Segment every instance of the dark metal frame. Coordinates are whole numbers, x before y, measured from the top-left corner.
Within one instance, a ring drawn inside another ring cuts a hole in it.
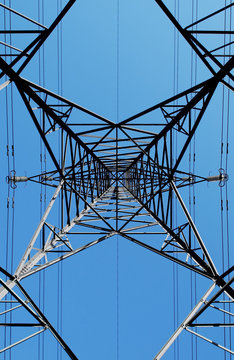
[[[48,328],[60,343],[72,360],[77,358],[42,313],[20,284],[20,280],[105,240],[117,234],[130,241],[212,280],[220,289],[214,297],[210,300],[187,322],[182,324],[185,329],[191,332],[188,328],[194,326],[194,320],[209,307],[220,294],[225,292],[232,302],[234,298],[234,291],[231,285],[233,281],[224,281],[226,275],[219,275],[200,235],[184,203],[178,189],[199,182],[208,180],[204,177],[189,173],[180,168],[182,159],[219,83],[232,87],[225,79],[226,75],[233,81],[234,56],[222,65],[213,54],[214,50],[208,51],[192,34],[198,34],[200,30],[187,30],[228,8],[227,6],[183,29],[161,0],[155,1],[213,74],[211,78],[139,113],[121,121],[117,124],[74,103],[20,76],[20,74],[76,0],[70,0],[49,29],[19,13],[17,15],[43,28],[31,32],[39,35],[8,64],[3,58],[8,54],[3,54],[0,59],[1,79],[5,74],[9,80],[3,86],[8,86],[9,82],[13,82],[17,88],[27,109],[52,160],[52,166],[50,171],[23,178],[9,175],[8,182],[15,185],[19,181],[33,181],[56,189],[45,213],[16,271],[13,276],[1,270],[9,279],[8,283],[1,280],[0,298],[2,299],[8,292],[37,319],[44,329]],[[61,223],[52,225],[46,220],[57,199],[61,193]],[[78,248],[73,245],[73,235],[89,233],[97,238]],[[176,200],[185,215],[180,224],[174,229],[172,218],[173,204]],[[53,141],[48,135],[58,130],[61,138],[61,154],[56,152]],[[177,158],[173,160],[173,136],[176,132],[180,136],[180,148]],[[142,234],[153,234],[158,239],[154,247],[138,238]],[[93,119],[90,123],[74,120],[76,112],[82,112]],[[12,290],[14,286],[18,287],[35,312]],[[43,247],[35,252],[33,247],[41,232],[43,239]],[[23,322],[19,324],[0,324],[2,326],[35,326]],[[143,117],[148,114],[152,114],[151,121],[145,122]],[[208,62],[207,57],[218,67],[218,71]],[[196,238],[196,247],[192,246],[191,236]],[[29,30],[17,30],[18,33],[26,34]],[[42,114],[43,122],[39,121],[38,114]],[[26,57],[18,68],[15,66]],[[161,358],[162,351],[155,358]],[[88,228],[91,232],[85,232],[84,228]],[[44,264],[38,263],[44,258]],[[148,231],[152,226],[154,231]],[[5,9],[17,13],[12,9]],[[223,180],[221,173],[219,179]]]

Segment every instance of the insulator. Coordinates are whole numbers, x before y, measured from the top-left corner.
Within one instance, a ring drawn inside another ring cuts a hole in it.
[[[215,176],[210,176],[205,179],[209,182],[220,181],[221,179],[220,174]]]
[[[15,176],[10,179],[8,180],[15,182],[24,182],[28,181],[28,177],[24,176]]]
[[[228,176],[224,170],[225,169],[219,169],[219,175],[214,176],[210,176],[205,179],[209,182],[212,182],[219,181],[219,185],[222,186],[224,186],[229,177]]]
[[[10,175],[6,177],[6,180],[9,185],[10,183],[10,185],[14,190],[16,187],[16,183],[19,182],[24,182],[28,181],[28,177],[24,176],[15,176],[15,170],[11,170]]]

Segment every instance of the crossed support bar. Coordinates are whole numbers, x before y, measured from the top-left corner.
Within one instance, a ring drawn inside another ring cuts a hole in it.
[[[181,324],[170,338],[154,358],[154,360],[160,360],[166,352],[171,346],[183,330],[188,330],[187,331],[220,348],[233,355],[234,355],[234,351],[223,346],[193,331],[189,328],[198,317],[210,306],[211,306],[214,301],[225,291],[227,287],[230,287],[234,280],[234,276],[227,282],[226,282],[224,286],[220,288],[218,292],[208,301],[207,300],[214,290],[217,284],[215,281],[206,292],[197,304],[190,313]],[[209,323],[211,324],[204,324],[204,326],[223,326],[221,325],[215,324]],[[227,272],[230,273],[234,270],[234,266]],[[226,324],[226,326],[234,326],[234,324]],[[222,279],[228,273],[221,275]],[[234,314],[229,314],[233,316]],[[231,300],[234,301],[234,299]]]
[[[42,327],[42,329],[4,348],[0,350],[0,354],[1,353],[25,341],[30,339],[35,336],[38,335],[47,329],[49,329],[52,334],[63,348],[68,355],[72,360],[79,360],[74,353],[47,319],[29,295],[17,280],[9,274],[8,275],[11,281],[14,281],[15,285],[18,287],[25,298],[23,301],[20,296],[12,290],[10,286],[7,285],[4,281],[0,279],[0,283],[5,289],[5,290],[11,294],[13,298],[17,300],[19,304],[25,308],[27,312],[31,314],[34,319],[39,322],[35,324],[27,324],[23,323],[13,324],[8,324],[11,326],[28,326],[32,327],[36,326],[38,327]],[[6,326],[6,324],[0,324],[0,326]]]
[[[13,286],[19,286],[19,280],[21,280],[25,277],[32,275],[32,274],[67,258],[68,257],[73,255],[105,240],[116,234],[120,235],[131,241],[135,237],[129,236],[128,231],[124,231],[124,227],[111,231],[111,229],[102,237],[84,246],[59,257],[55,260],[41,265],[34,270],[30,270],[30,265],[25,264],[26,260],[35,242],[38,235],[50,212],[61,189],[62,184],[60,184],[53,197],[34,235],[33,239],[30,243],[28,248],[25,253],[16,272],[14,277],[8,274],[7,274],[10,279],[8,283],[1,282],[2,288],[1,298],[8,292],[14,295],[13,289],[12,291]],[[216,281],[191,313],[186,319],[155,359],[160,359],[165,352],[185,327],[190,332],[187,325],[194,320],[194,315],[197,315],[200,308],[212,291],[219,280],[228,274],[224,274]],[[89,209],[85,210],[82,215],[85,216],[88,210],[92,211],[97,203],[99,202],[102,212],[102,202],[109,201],[116,196],[119,202],[124,201],[125,203],[129,197],[129,201],[137,201],[141,207],[140,203],[132,196],[128,190],[123,187],[121,191],[119,190],[115,191],[113,186],[105,192],[100,199],[96,199],[95,204],[90,204]],[[55,237],[53,241],[53,245],[56,246],[56,241],[59,242],[61,236],[68,234],[71,229],[77,224],[80,219],[74,219],[70,226],[65,227],[59,234],[56,234],[57,238]],[[216,297],[225,290],[228,294],[228,290],[232,282],[230,281],[223,286]],[[13,346],[27,340],[43,331],[43,329],[34,334],[12,345]],[[53,335],[57,338],[69,355],[69,351],[56,334],[52,331]],[[39,251],[31,264],[31,266],[35,265],[35,258],[39,262],[40,258]],[[22,272],[24,265],[26,265],[27,272]],[[70,353],[70,358],[75,360],[74,354]],[[46,254],[46,249],[42,249],[42,253]],[[137,211],[135,211],[134,216],[137,217]],[[153,217],[149,211],[147,215]],[[9,346],[2,350],[8,350]],[[159,225],[159,220],[155,224]],[[51,331],[52,327],[48,327]]]

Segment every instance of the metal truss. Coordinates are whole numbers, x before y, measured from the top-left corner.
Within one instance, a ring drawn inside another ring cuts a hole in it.
[[[184,330],[213,344],[232,354],[233,350],[220,345],[191,329],[195,328],[233,326],[233,324],[211,323],[197,323],[207,308],[222,312],[220,295],[225,294],[227,301],[233,305],[234,301],[233,276],[233,267],[220,275],[202,238],[180,194],[181,189],[200,182],[218,181],[225,182],[228,176],[222,172],[216,177],[205,177],[185,171],[184,156],[219,83],[222,83],[232,89],[230,82],[233,78],[234,58],[231,53],[225,60],[225,64],[218,60],[221,55],[216,53],[232,44],[225,44],[209,50],[192,34],[224,34],[218,30],[190,30],[196,25],[202,25],[205,21],[232,6],[226,6],[183,28],[161,0],[155,1],[209,69],[212,75],[209,79],[145,110],[117,123],[111,121],[20,76],[21,72],[27,65],[76,0],[70,0],[49,28],[2,4],[1,6],[38,28],[29,30],[27,25],[24,29],[8,30],[7,33],[31,34],[35,38],[22,49],[1,41],[0,78],[6,76],[8,80],[1,85],[1,89],[14,83],[43,142],[51,158],[50,169],[46,172],[35,174],[27,177],[12,173],[8,175],[8,181],[13,187],[19,182],[35,182],[56,189],[40,222],[31,239],[14,274],[10,274],[1,267],[2,275],[7,276],[7,282],[0,278],[0,300],[3,305],[8,293],[13,296],[10,312],[22,307],[29,317],[29,321],[20,318],[18,323],[5,323],[1,322],[1,326],[36,328],[40,329],[1,349],[3,352],[48,329],[62,346],[72,360],[77,358],[21,285],[21,280],[106,240],[117,234],[121,237],[203,276],[211,280],[213,284],[154,359],[160,359],[179,335]],[[173,207],[176,202],[181,215],[176,228],[173,224]],[[62,210],[59,223],[52,214],[60,204]],[[178,140],[178,151],[176,157],[173,153],[173,145],[175,134]],[[84,234],[90,234],[89,241],[84,240],[82,244],[76,240]],[[61,138],[61,152],[57,150],[55,135]],[[90,122],[80,120],[83,115],[92,118]],[[6,50],[10,48],[16,52],[9,54]],[[41,246],[39,238],[43,238]],[[39,121],[40,115],[44,121]]]

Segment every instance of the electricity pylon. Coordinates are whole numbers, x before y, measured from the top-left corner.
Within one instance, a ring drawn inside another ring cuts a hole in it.
[[[0,59],[1,79],[6,75],[7,79],[1,86],[2,90],[11,83],[16,87],[51,159],[50,169],[30,176],[21,176],[12,172],[7,177],[9,184],[14,187],[17,183],[31,181],[54,188],[54,193],[14,273],[11,274],[1,266],[1,278],[0,299],[3,304],[9,293],[13,300],[11,307],[0,315],[13,312],[21,306],[27,314],[27,321],[23,316],[16,322],[7,323],[1,322],[1,326],[37,328],[40,329],[22,338],[19,331],[19,339],[2,347],[1,353],[47,330],[51,332],[67,353],[71,359],[78,359],[21,284],[21,280],[43,270],[76,254],[117,235],[157,254],[210,280],[213,283],[154,359],[160,359],[182,331],[188,331],[194,336],[200,337],[227,352],[234,354],[233,350],[208,338],[193,330],[194,327],[232,327],[234,323],[198,322],[207,309],[214,308],[222,311],[220,296],[226,296],[226,301],[233,305],[234,298],[233,279],[233,266],[227,269],[223,274],[219,274],[203,238],[200,234],[180,193],[180,189],[201,182],[218,181],[223,184],[227,179],[227,175],[222,170],[218,176],[206,177],[188,172],[184,166],[184,156],[217,88],[220,83],[232,90],[234,58],[231,54],[222,62],[216,57],[217,50],[230,48],[231,43],[209,49],[192,34],[200,34],[205,31],[209,34],[224,33],[219,30],[200,30],[196,27],[214,16],[229,9],[232,4],[211,13],[195,23],[183,28],[161,0],[154,0],[212,73],[208,79],[145,110],[117,123],[105,118],[22,77],[21,73],[75,2],[70,0],[51,26],[47,27],[0,3],[2,9],[13,13],[31,25],[36,26],[37,30],[29,30],[27,25],[25,29],[5,30],[9,35],[15,31],[23,35],[29,32],[36,37],[21,50],[11,44],[2,44],[5,50]],[[81,246],[77,247],[74,235],[78,236],[88,229],[90,236]],[[175,205],[180,215],[175,227],[173,216]],[[86,114],[92,120],[88,123],[80,120],[79,114]],[[60,205],[61,211],[59,221],[54,214]],[[17,53],[7,59],[9,48]],[[175,138],[177,142],[177,154],[173,153]],[[56,140],[59,135],[61,145],[59,152]],[[154,236],[154,246],[148,240],[148,236]]]

